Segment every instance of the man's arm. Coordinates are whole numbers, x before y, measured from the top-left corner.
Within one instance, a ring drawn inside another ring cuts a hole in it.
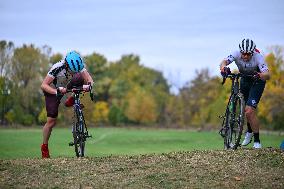
[[[263,72],[259,73],[259,76],[261,80],[265,81],[270,79],[270,74],[268,70],[267,72]]]
[[[50,84],[53,82],[54,78],[47,75],[43,81],[41,85],[41,89],[46,92],[52,94],[57,94],[57,89],[51,87]]]
[[[224,67],[226,67],[228,64],[227,60],[223,60],[220,64],[220,70],[223,71]]]
[[[256,55],[258,55],[257,58],[257,59],[259,63],[258,62],[258,67],[260,71],[259,76],[261,80],[265,81],[270,79],[270,74],[268,66],[264,59],[264,57],[262,55],[258,54]]]
[[[81,72],[83,78],[87,83],[91,83],[92,86],[94,82],[92,78],[87,70],[83,70],[85,71]]]

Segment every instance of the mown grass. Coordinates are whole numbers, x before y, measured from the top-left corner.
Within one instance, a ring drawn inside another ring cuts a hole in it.
[[[99,157],[113,155],[128,155],[151,154],[155,153],[157,154],[181,151],[204,150],[217,150],[223,149],[223,142],[217,131],[205,132],[200,132],[188,130],[156,129],[126,128],[89,128],[89,133],[93,135],[93,138],[88,139],[86,146],[86,156],[91,157]],[[32,128],[28,129],[0,129],[0,159],[34,158],[41,158],[40,147],[42,140],[42,132],[41,128]],[[53,158],[60,157],[74,157],[74,151],[73,147],[69,147],[68,143],[72,140],[71,129],[63,128],[55,128],[52,133],[49,145],[51,155]],[[261,134],[261,140],[264,148],[269,147],[279,148],[280,144],[284,137],[276,134]],[[247,147],[250,148],[251,144]]]

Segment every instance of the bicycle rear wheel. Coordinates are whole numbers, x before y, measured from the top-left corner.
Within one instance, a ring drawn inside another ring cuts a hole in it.
[[[226,115],[226,123],[227,127],[226,132],[224,139],[224,145],[225,149],[237,149],[240,143],[240,141],[243,129],[244,121],[244,114],[245,104],[243,96],[241,93],[239,93],[233,97],[230,101],[227,108]]]

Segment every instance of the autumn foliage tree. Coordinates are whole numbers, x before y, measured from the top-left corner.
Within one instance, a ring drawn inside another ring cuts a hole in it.
[[[129,91],[129,92],[126,97],[128,100],[128,105],[125,111],[125,115],[131,120],[137,123],[155,123],[157,119],[158,112],[157,111],[157,105],[153,96],[145,90],[139,87],[136,87]]]
[[[268,64],[271,77],[269,81],[267,81],[266,85],[261,101],[259,105],[259,113],[264,123],[263,125],[268,129],[272,127],[275,129],[284,129],[284,94],[284,68],[283,51],[283,47],[275,46],[271,48],[271,53],[266,56],[266,61]]]
[[[85,118],[88,125],[125,125],[129,124],[148,125],[154,124],[169,127],[192,127],[204,129],[220,127],[221,121],[218,117],[224,113],[227,101],[230,94],[230,81],[221,86],[221,76],[211,76],[207,68],[197,70],[194,78],[181,87],[178,94],[171,94],[169,84],[161,72],[147,67],[142,64],[139,56],[134,54],[123,55],[119,60],[112,62],[99,53],[94,52],[84,57],[85,65],[95,81],[94,87],[95,91],[95,102],[91,102],[87,93],[81,97],[81,102],[85,105],[84,112]],[[43,124],[46,119],[44,96],[40,88],[40,84],[52,65],[65,57],[59,53],[52,54],[49,46],[37,47],[32,44],[14,48],[13,42],[0,41],[0,92],[1,123],[29,125],[34,124]],[[283,49],[278,46],[274,46],[266,57],[271,75],[271,79],[267,83],[258,108],[258,112],[262,125],[268,129],[283,129],[284,115],[284,73]],[[58,119],[59,125],[68,125],[72,123],[74,116],[72,108],[66,108],[61,104]],[[65,101],[66,95],[61,101]]]
[[[10,94],[10,100],[11,106],[6,114],[6,118],[11,122],[19,123],[27,125],[30,125],[36,122],[36,119],[40,113],[43,105],[42,100],[42,96],[40,88],[40,83],[43,78],[43,73],[47,73],[48,63],[48,57],[49,47],[37,48],[33,45],[24,45],[21,47],[15,48],[13,51],[13,56],[11,56],[9,61],[10,63],[9,70],[6,70],[8,75],[7,77],[7,81],[10,81],[11,85],[9,86]]]

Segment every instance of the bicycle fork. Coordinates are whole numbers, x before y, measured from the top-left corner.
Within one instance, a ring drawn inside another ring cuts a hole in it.
[[[225,115],[218,116],[220,117],[218,118],[223,119],[222,123],[222,127],[219,131],[219,134],[224,138],[226,135],[228,129],[229,129],[227,125],[229,124],[228,121],[227,119],[226,121],[227,114],[231,114],[229,113],[233,112],[234,106],[233,108],[233,103],[230,99]],[[234,115],[232,120],[230,117],[229,121],[231,122],[235,122]]]
[[[82,133],[84,125],[83,127],[83,124],[79,124],[81,125],[75,127],[78,128],[74,131],[74,127],[72,127],[72,132],[74,137],[74,132],[81,133],[82,134],[76,134],[78,140],[80,137],[82,141],[85,142],[87,138],[92,138],[92,135],[89,135],[87,128],[88,127],[84,127],[86,128],[86,131],[83,133]],[[70,142],[69,141],[69,146],[74,146],[74,141]]]

